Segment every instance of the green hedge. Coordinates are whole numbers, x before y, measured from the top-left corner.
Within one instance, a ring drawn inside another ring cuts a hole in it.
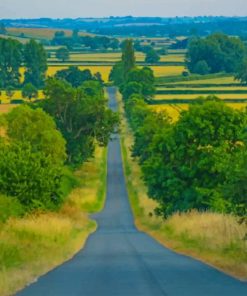
[[[149,99],[148,104],[153,105],[157,105],[174,104],[192,104],[197,102],[199,100],[195,99],[177,99],[173,98],[175,99],[164,99],[150,100]],[[231,99],[222,99],[223,102],[230,103],[247,103],[247,98],[245,99],[233,99],[229,98]]]

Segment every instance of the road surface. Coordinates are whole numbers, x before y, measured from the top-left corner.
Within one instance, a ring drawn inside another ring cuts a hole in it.
[[[119,138],[115,138],[109,145],[108,163],[107,196],[105,208],[101,213],[94,216],[98,223],[98,230],[88,240],[84,249],[79,252],[73,259],[45,275],[41,277],[38,281],[16,295],[20,296],[149,296],[247,296],[247,284],[234,279],[194,259],[177,254],[165,248],[149,236],[139,231],[135,228],[127,194],[122,164]],[[109,88],[111,109],[117,109],[114,88]]]

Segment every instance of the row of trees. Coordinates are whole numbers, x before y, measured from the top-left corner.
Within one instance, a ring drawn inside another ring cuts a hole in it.
[[[136,76],[132,74],[135,68],[131,68],[127,73],[120,86],[120,90],[123,95],[126,113],[134,134],[133,156],[137,158],[141,166],[144,180],[148,189],[149,196],[157,201],[160,206],[156,209],[156,213],[166,217],[176,212],[184,212],[194,209],[202,211],[209,210],[236,214],[242,217],[246,217],[247,211],[247,203],[246,199],[247,191],[246,179],[247,151],[247,135],[246,131],[247,117],[247,112],[233,109],[229,107],[223,102],[215,97],[209,97],[205,99],[198,99],[190,106],[188,111],[183,111],[178,121],[174,123],[165,111],[158,113],[150,109],[146,101],[148,97],[139,87],[133,87],[131,91],[127,93],[125,88],[136,83]],[[128,45],[125,49],[122,62],[123,67],[125,55],[129,52],[133,57],[133,51],[129,49],[132,42],[128,41]]]
[[[111,38],[103,36],[92,36],[84,35],[86,36],[79,35],[79,31],[78,30],[74,30],[72,34],[72,36],[66,36],[65,32],[63,31],[57,31],[54,36],[52,43],[54,45],[62,45],[68,47],[70,50],[74,47],[82,46],[88,48],[92,50],[99,50],[99,49],[103,50],[112,49],[114,50],[119,49],[120,45],[119,39],[115,38]]]
[[[55,210],[63,203],[67,192],[63,189],[74,177],[66,177],[67,172],[66,165],[73,169],[77,167],[94,155],[94,150],[96,145],[106,146],[112,133],[116,130],[119,122],[118,115],[107,108],[102,84],[89,75],[80,85],[74,86],[67,80],[67,76],[50,78],[46,83],[44,90],[46,98],[41,102],[22,106],[14,109],[10,113],[0,116],[0,193],[6,196],[13,204],[17,202],[23,207],[24,211],[30,211],[34,209]]]
[[[20,70],[23,65],[25,67],[24,80],[24,84],[28,83],[32,83],[35,87],[39,88],[44,85],[45,75],[47,68],[47,59],[45,50],[41,44],[33,40],[30,41],[24,45],[17,40],[0,38],[0,88],[19,87],[21,83],[21,77]]]

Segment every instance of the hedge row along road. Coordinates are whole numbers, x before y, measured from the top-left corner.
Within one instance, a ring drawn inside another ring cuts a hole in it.
[[[177,254],[163,247],[148,235],[139,231],[135,228],[127,194],[124,176],[119,137],[115,138],[109,145],[108,156],[108,163],[107,196],[105,208],[101,213],[94,216],[99,226],[97,231],[89,239],[84,249],[70,261],[52,271],[18,294],[18,296],[52,296],[56,295],[85,296],[109,296],[113,295],[124,296],[159,296],[163,295],[170,296],[217,296],[221,295],[228,296],[242,296],[247,295],[247,285],[220,272],[200,262],[188,257]],[[111,109],[117,110],[116,93],[115,88],[108,88]]]

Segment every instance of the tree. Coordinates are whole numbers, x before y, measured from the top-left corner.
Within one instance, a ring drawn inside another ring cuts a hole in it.
[[[237,73],[235,75],[235,79],[240,81],[241,83],[246,84],[247,84],[247,59],[245,59],[243,63],[239,66]]]
[[[122,52],[122,56],[123,74],[124,78],[126,78],[130,70],[132,70],[135,66],[135,54],[133,46],[133,41],[130,39],[128,39],[124,41],[124,43]]]
[[[46,111],[54,117],[58,127],[67,142],[68,163],[75,166],[79,165],[93,155],[96,141],[103,146],[107,145],[111,135],[118,125],[119,121],[117,114],[106,108],[103,89],[99,82],[95,81],[87,81],[77,88],[73,88],[68,82],[54,78],[49,78],[45,90],[46,100],[43,106],[44,110]]]
[[[121,91],[123,95],[123,99],[126,100],[128,100],[131,96],[135,94],[136,95],[141,95],[142,93],[142,84],[135,81],[131,81],[129,82],[124,84],[122,89]]]
[[[210,73],[215,73],[224,71],[228,73],[234,73],[243,62],[246,55],[246,49],[243,42],[239,38],[233,37],[229,37],[226,35],[218,33],[209,36],[203,39],[198,38],[194,38],[190,41],[188,49],[187,58],[187,66],[189,70],[193,73],[195,70],[197,63],[201,61],[205,61],[210,69]]]
[[[38,43],[34,40],[30,40],[25,46],[24,51],[24,58],[26,70],[25,73],[25,84],[28,83],[32,83],[35,87],[39,88],[43,86],[44,84],[45,76],[47,68],[47,59],[46,52],[42,44]]]
[[[0,87],[5,88],[6,88],[10,86],[15,88],[19,86],[20,82],[20,72],[19,72],[22,62],[22,44],[19,42],[15,40],[11,39],[1,39],[0,37]]]
[[[193,72],[197,74],[204,75],[208,74],[210,73],[210,69],[206,61],[204,60],[200,61],[198,61],[194,67],[194,68]]]
[[[6,88],[6,94],[8,97],[10,101],[14,95],[14,88],[11,86],[10,86]]]
[[[77,67],[75,66],[71,66],[67,69],[61,70],[56,73],[55,77],[58,79],[64,80],[70,83],[73,87],[77,87],[81,86],[84,81],[93,80],[94,80],[94,78],[90,70],[89,69],[81,70]]]
[[[52,158],[48,157],[41,151],[34,153],[30,144],[26,143],[14,143],[8,144],[0,144],[1,147],[0,152],[0,192],[10,197],[12,196],[18,199],[27,210],[31,210],[39,208],[53,210],[57,208],[62,203],[62,197],[60,193],[61,181],[62,175],[60,167],[54,165]]]
[[[135,68],[130,71],[127,76],[126,83],[127,84],[135,82],[141,85],[141,94],[147,99],[153,97],[153,96],[155,93],[155,80],[153,72],[151,68],[147,67],[144,67],[140,69],[139,68]],[[121,87],[120,90],[122,89]]]
[[[24,98],[28,98],[30,101],[32,98],[36,98],[38,95],[38,91],[36,87],[31,83],[26,83],[28,84],[25,84],[22,90],[22,97]]]
[[[148,63],[155,63],[159,62],[160,58],[159,54],[158,54],[153,48],[149,50],[146,55],[145,62]]]
[[[45,113],[43,110],[39,109],[34,110],[27,106],[24,105],[14,109],[6,115],[7,125],[7,134],[9,138],[17,142],[29,143],[34,153],[42,152],[46,157],[51,158],[54,163],[62,165],[66,159],[65,142],[60,132],[57,131],[55,123],[52,117]]]
[[[124,70],[123,69],[123,65],[122,60],[121,62],[117,62],[112,68],[109,76],[109,80],[115,82],[113,83],[117,86],[119,86],[124,82],[124,78],[123,74]]]
[[[63,63],[65,60],[69,60],[69,55],[70,57],[69,51],[67,47],[60,47],[56,52],[56,57],[57,59],[62,61]]]
[[[245,128],[246,118],[244,112],[232,109],[224,104],[224,103],[214,99],[209,99],[190,106],[189,111],[184,111],[177,123],[170,127],[166,127],[159,130],[149,147],[153,150],[151,155],[143,164],[144,179],[148,187],[150,196],[159,202],[159,213],[166,216],[178,211],[179,212],[187,211],[193,209],[204,210],[211,209],[225,212],[238,203],[236,199],[231,203],[228,194],[223,190],[229,183],[226,170],[222,168],[225,159],[230,159],[233,161],[239,150],[246,151],[246,146],[240,144],[242,141],[242,135]],[[232,177],[234,181],[235,173]]]

